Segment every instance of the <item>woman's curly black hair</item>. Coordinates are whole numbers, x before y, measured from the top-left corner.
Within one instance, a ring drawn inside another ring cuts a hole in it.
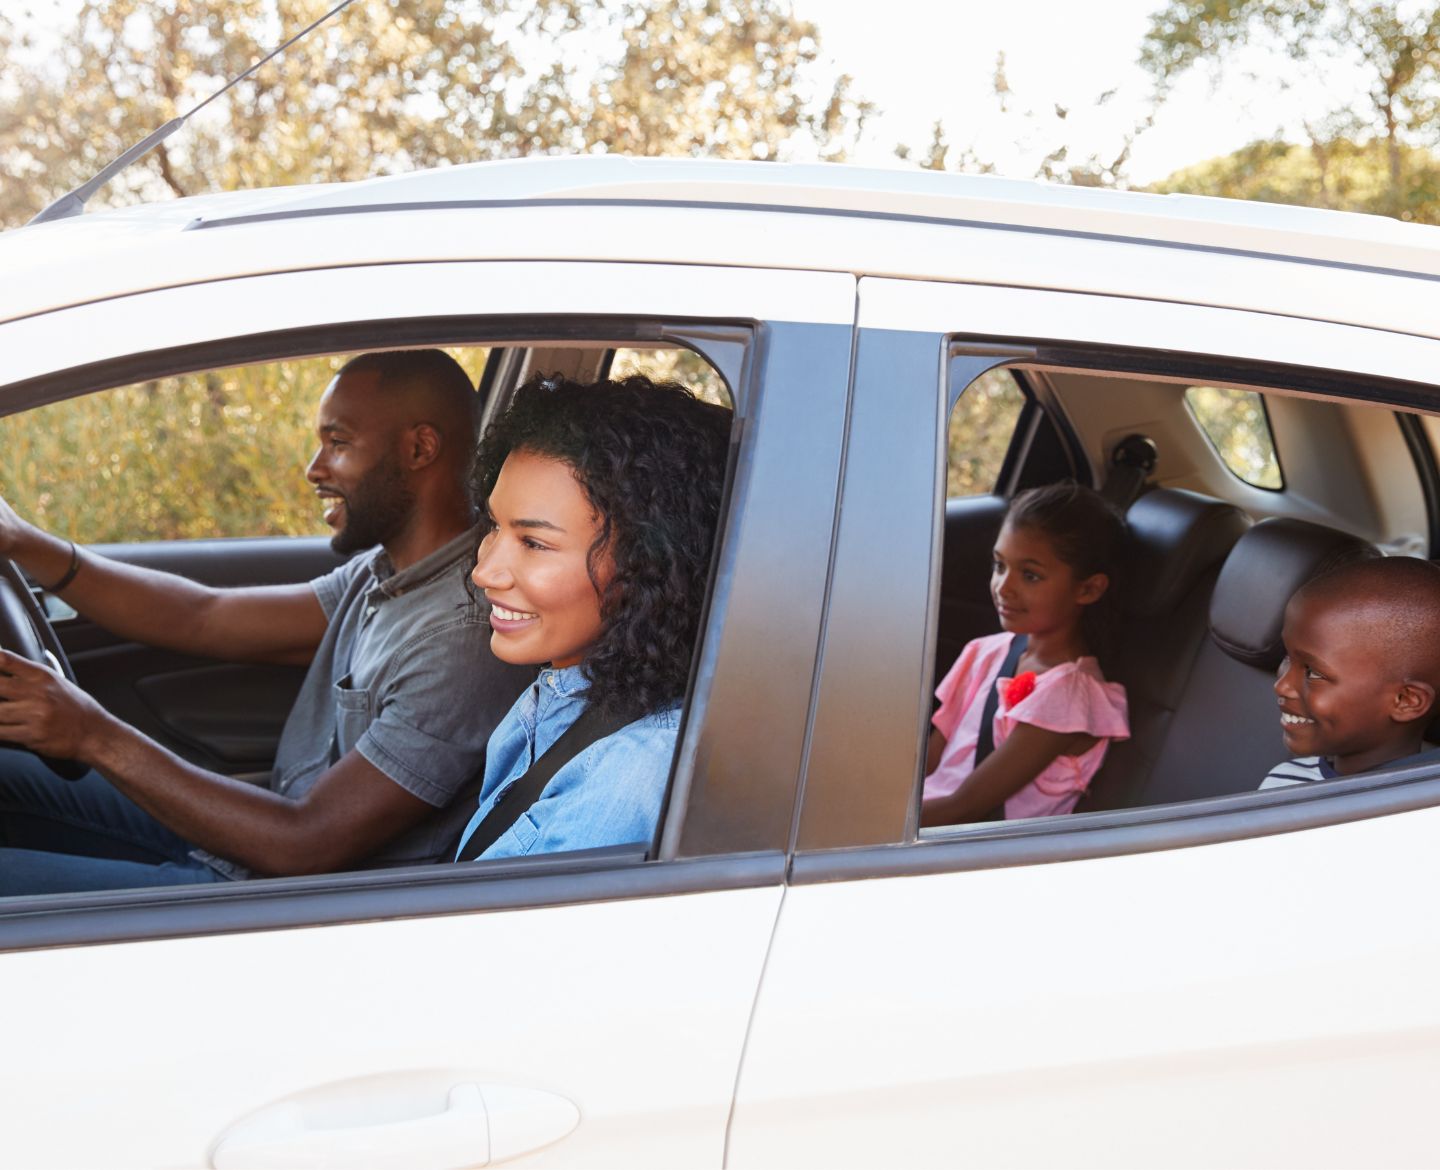
[[[582,664],[589,702],[610,714],[635,717],[658,710],[684,695],[697,636],[724,485],[732,412],[699,400],[685,387],[637,376],[585,384],[558,377],[533,379],[518,389],[506,412],[487,428],[478,449],[471,485],[481,518],[481,537],[488,531],[485,505],[508,455],[519,451],[567,463],[599,518],[600,530],[586,557],[591,578],[600,594],[601,634]],[[615,569],[603,590],[598,583],[597,566],[607,552]]]

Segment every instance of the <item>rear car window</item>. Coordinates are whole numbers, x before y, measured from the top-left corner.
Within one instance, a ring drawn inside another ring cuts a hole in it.
[[[982,374],[963,391],[952,410],[948,426],[946,496],[951,499],[987,494],[995,490],[1026,399],[1010,370],[996,369]]]
[[[1228,469],[1243,481],[1257,487],[1279,491],[1284,485],[1263,396],[1256,391],[1214,386],[1189,386],[1185,393],[1185,402],[1192,415]]]

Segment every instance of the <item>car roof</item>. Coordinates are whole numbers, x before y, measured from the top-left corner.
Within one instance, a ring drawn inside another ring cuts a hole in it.
[[[1440,280],[1440,229],[1368,215],[1194,196],[1111,191],[996,177],[811,164],[586,156],[478,163],[353,182],[206,195],[104,211],[0,233],[0,263],[9,278],[0,292],[0,320],[156,287],[298,268],[413,260],[506,258],[642,259],[823,269],[944,279],[941,262],[925,263],[925,248],[890,260],[877,229],[899,239],[906,228],[985,230],[1271,258]],[[778,215],[807,221],[818,230],[774,232],[756,226]],[[523,209],[530,236],[518,247],[515,220],[498,218]],[[426,225],[444,225],[433,243],[424,242]],[[1072,287],[1117,291],[1077,277]],[[718,217],[700,231],[697,216]]]

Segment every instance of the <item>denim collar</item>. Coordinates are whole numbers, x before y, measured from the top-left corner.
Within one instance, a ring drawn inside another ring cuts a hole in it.
[[[582,666],[577,664],[566,668],[545,667],[541,672],[539,682],[561,698],[572,697],[586,690],[590,685],[584,674]]]

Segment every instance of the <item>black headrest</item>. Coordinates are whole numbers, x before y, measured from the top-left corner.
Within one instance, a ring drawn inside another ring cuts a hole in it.
[[[1285,608],[1294,592],[1316,575],[1347,562],[1379,555],[1374,546],[1356,537],[1331,528],[1291,518],[1276,518],[1261,521],[1242,537],[1225,562],[1213,592],[1210,611],[1211,636],[1218,646],[1233,658],[1253,666],[1273,671],[1284,657],[1281,636]]]
[[[1126,517],[1136,551],[1128,595],[1128,608],[1141,615],[1159,615],[1173,610],[1206,572],[1219,565],[1250,525],[1249,517],[1235,506],[1207,496],[1180,489],[1153,489],[1130,506]]]

